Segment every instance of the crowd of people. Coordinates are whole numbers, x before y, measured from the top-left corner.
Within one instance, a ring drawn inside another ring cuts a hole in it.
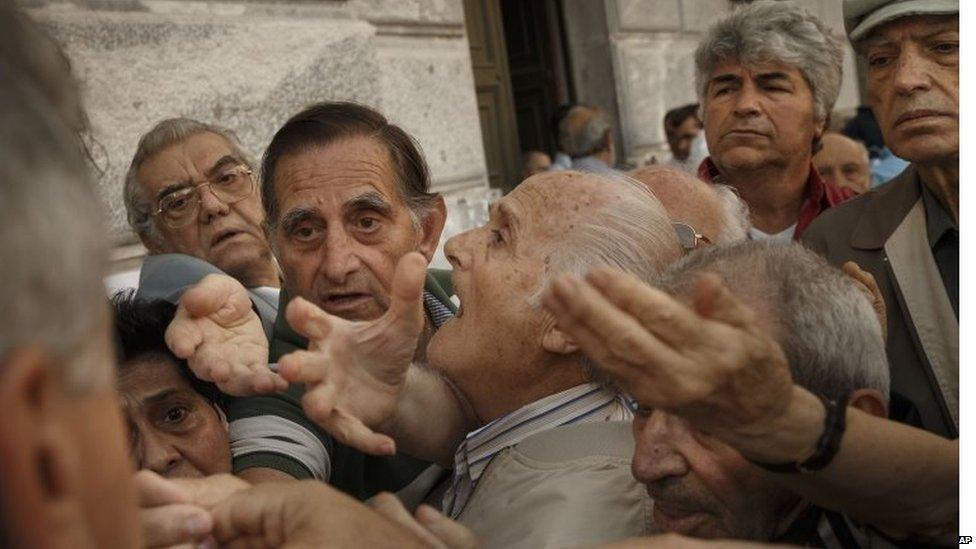
[[[187,118],[164,119],[141,136],[120,192],[129,223],[147,250],[137,289],[106,298],[103,284],[108,254],[103,211],[81,143],[88,123],[68,59],[52,38],[6,0],[0,2],[0,229],[6,322],[0,341],[0,480],[0,544],[4,547],[667,547],[791,545],[823,547],[955,546],[959,532],[958,201],[959,26],[957,0],[843,0],[847,37],[867,62],[866,89],[885,149],[911,164],[890,182],[872,188],[872,147],[827,129],[841,83],[842,41],[814,15],[790,2],[761,0],[741,6],[705,30],[694,57],[698,103],[673,109],[664,119],[672,160],[627,171],[618,168],[610,123],[597,108],[576,104],[559,112],[557,158],[527,155],[525,180],[490,207],[488,222],[443,243],[450,271],[429,268],[448,217],[443,197],[432,191],[424,153],[412,136],[369,106],[331,100],[310,105],[281,124],[257,163],[229,129]]]

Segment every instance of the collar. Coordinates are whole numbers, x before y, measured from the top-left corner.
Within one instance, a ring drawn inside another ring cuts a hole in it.
[[[851,233],[850,246],[858,250],[880,250],[891,236],[920,197],[922,184],[913,165],[909,167],[894,179],[880,186],[873,188],[858,199],[866,201],[856,225]]]
[[[471,483],[476,483],[493,457],[502,450],[515,445],[534,434],[560,426],[578,423],[625,420],[632,418],[632,413],[620,394],[601,384],[587,383],[538,400],[493,421],[467,435],[455,453],[455,476],[470,475]]]
[[[805,230],[820,213],[854,196],[854,192],[849,189],[840,187],[824,179],[810,162],[807,180],[800,209],[792,239],[799,240]],[[728,184],[710,157],[705,157],[698,169],[698,177],[707,183]]]
[[[926,217],[926,227],[928,239],[930,246],[934,248],[945,233],[954,230],[959,231],[951,215],[927,185],[921,183],[922,196]]]

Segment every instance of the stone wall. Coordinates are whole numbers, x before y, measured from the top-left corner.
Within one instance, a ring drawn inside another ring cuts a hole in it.
[[[615,102],[609,112],[617,124],[619,161],[634,164],[641,163],[653,155],[662,160],[669,155],[663,128],[663,116],[670,108],[695,102],[693,53],[703,33],[715,20],[728,13],[731,8],[729,0],[563,0],[574,83],[579,101],[590,102],[606,109],[608,101]],[[844,80],[836,110],[852,110],[860,103],[853,51],[848,44],[845,54]],[[843,36],[841,0],[798,0],[800,4],[812,11]],[[589,74],[595,55],[604,63],[599,74]],[[605,11],[599,16],[588,13],[599,7]],[[576,27],[584,27],[587,32],[573,32]]]
[[[117,267],[134,265],[143,252],[125,223],[121,184],[139,136],[161,119],[184,115],[235,129],[248,150],[257,158],[285,118],[312,102],[324,100],[354,100],[376,107],[418,139],[430,164],[435,188],[454,197],[479,192],[488,185],[461,0],[312,0],[302,1],[76,0],[72,2],[21,0],[31,15],[43,24],[65,47],[82,84],[93,129],[95,160],[102,172],[100,190],[110,213],[111,229],[117,243]]]

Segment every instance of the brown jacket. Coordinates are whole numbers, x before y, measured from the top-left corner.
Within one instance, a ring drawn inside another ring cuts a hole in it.
[[[887,306],[887,350],[891,371],[892,391],[910,400],[917,410],[921,427],[954,439],[958,434],[958,324],[933,258],[926,234],[924,209],[921,199],[921,182],[914,167],[910,167],[892,181],[844,204],[825,212],[814,221],[802,240],[834,265],[852,260],[875,277]]]

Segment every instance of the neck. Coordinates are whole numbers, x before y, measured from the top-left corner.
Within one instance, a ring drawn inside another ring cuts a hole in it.
[[[278,288],[280,287],[280,282],[278,269],[274,260],[270,258],[266,260],[263,259],[251,267],[248,271],[243,273],[239,276],[234,276],[247,288],[251,288],[264,286]]]
[[[805,154],[802,159],[783,165],[768,164],[753,170],[733,170],[723,169],[716,164],[728,184],[734,187],[748,206],[750,211],[750,221],[755,228],[768,234],[775,234],[785,230],[797,222],[809,174],[810,156]]]
[[[916,164],[917,170],[922,181],[940,201],[950,213],[958,225],[959,219],[959,192],[958,188],[959,174],[958,157],[950,162],[935,164]]]
[[[587,382],[579,361],[565,357],[561,357],[546,364],[544,368],[535,370],[533,377],[522,376],[518,379],[502,380],[503,386],[479,386],[476,391],[466,391],[466,396],[471,404],[479,426],[482,426],[494,420],[516,411],[529,404]],[[521,370],[527,373],[535,368],[528,367]]]

